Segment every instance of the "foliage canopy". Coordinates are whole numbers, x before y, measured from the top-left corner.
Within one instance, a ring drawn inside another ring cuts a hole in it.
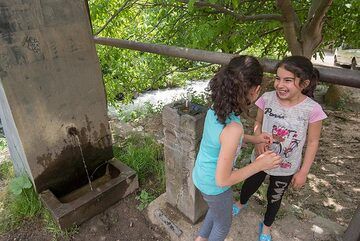
[[[359,46],[359,19],[360,1],[354,0],[303,0],[299,1],[281,0],[274,1],[266,0],[251,1],[247,0],[207,0],[201,1],[187,0],[89,0],[94,33],[99,36],[117,38],[148,43],[153,43],[230,53],[247,53],[260,57],[274,58],[278,59],[289,53],[310,57],[317,52],[321,53],[326,48],[338,47],[342,42],[355,46]],[[187,79],[196,79],[207,78],[212,70],[200,68],[208,65],[201,63],[129,50],[122,50],[101,46],[97,46],[110,102],[119,97],[123,97],[129,101],[134,92],[180,85]]]

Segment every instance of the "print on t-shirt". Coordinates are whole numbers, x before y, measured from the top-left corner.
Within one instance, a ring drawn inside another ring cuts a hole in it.
[[[298,138],[298,134],[296,130],[289,129],[285,127],[278,124],[274,124],[272,128],[272,132],[273,142],[270,148],[270,150],[271,150],[283,157],[283,161],[280,165],[281,168],[284,168],[288,169],[292,167],[292,163],[290,162],[288,158],[292,156],[293,152],[296,151],[296,150],[299,145],[300,141]]]

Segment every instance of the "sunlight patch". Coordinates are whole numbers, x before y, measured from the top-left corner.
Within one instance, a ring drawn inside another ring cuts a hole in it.
[[[322,165],[320,169],[324,171],[328,171],[328,169],[327,169],[323,166]]]
[[[342,184],[350,184],[350,182],[346,180],[338,180],[337,178],[336,182]]]
[[[352,190],[355,192],[360,192],[360,188],[353,188]]]
[[[328,199],[325,203],[325,201],[323,202],[324,206],[328,207],[335,208],[335,211],[340,211],[344,209],[345,208],[341,205],[335,202],[336,201],[332,198],[328,198]]]
[[[322,188],[320,187],[322,186],[329,187],[331,186],[330,183],[323,179],[321,179],[317,177],[313,174],[308,174],[309,180],[309,184],[313,191],[317,193],[321,192],[320,191],[318,187]]]
[[[324,230],[320,227],[316,225],[313,225],[311,229],[312,231],[319,234],[323,234],[324,232]]]
[[[335,173],[337,174],[336,175],[340,176],[344,175],[344,173],[339,171]]]
[[[330,159],[332,163],[335,163],[344,164],[344,161],[340,160],[339,161],[339,157],[333,157]]]

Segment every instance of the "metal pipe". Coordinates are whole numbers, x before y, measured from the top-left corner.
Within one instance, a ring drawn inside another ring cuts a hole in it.
[[[191,60],[223,65],[228,63],[236,54],[231,54],[202,50],[180,47],[157,44],[151,44],[118,39],[99,37],[94,37],[94,42],[97,44],[121,48],[129,49],[157,54],[167,56],[183,58]],[[346,69],[327,67],[315,65],[320,73],[320,81],[347,86],[358,88],[360,88],[360,71]],[[263,67],[265,72],[271,73],[275,73],[275,68],[278,60],[260,59],[259,60]]]

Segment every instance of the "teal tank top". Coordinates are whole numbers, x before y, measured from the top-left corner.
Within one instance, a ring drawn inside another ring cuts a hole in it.
[[[224,125],[219,122],[215,113],[211,108],[207,112],[205,120],[203,134],[198,154],[196,159],[195,166],[192,173],[192,178],[195,185],[201,192],[210,195],[217,195],[224,192],[231,187],[220,187],[216,185],[215,175],[220,148],[220,135],[224,127]],[[233,114],[231,114],[225,123],[227,124],[234,121],[242,125],[241,121],[239,117]],[[240,151],[242,139],[241,137],[234,163]]]

